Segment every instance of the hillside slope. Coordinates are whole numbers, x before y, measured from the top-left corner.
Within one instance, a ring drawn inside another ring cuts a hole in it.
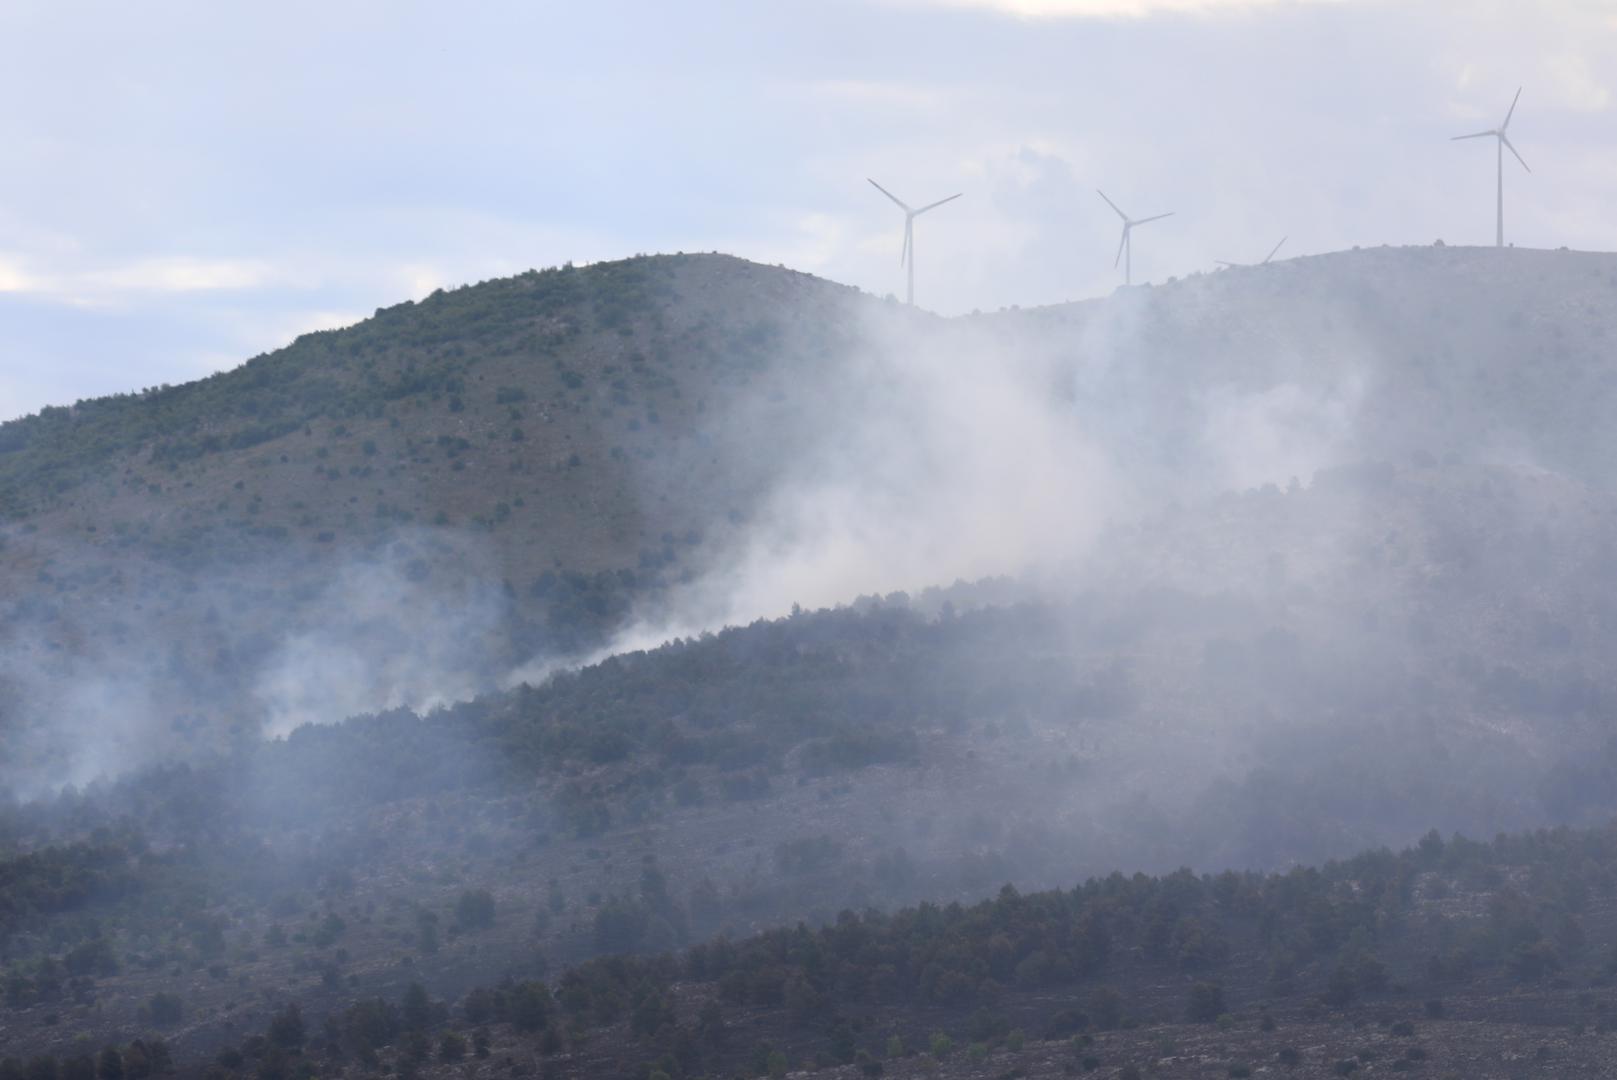
[[[0,1031],[17,1052],[81,1060],[86,1038],[140,1063],[157,1031],[188,1066],[275,1076],[325,1062],[426,1073],[683,1076],[800,1067],[849,1074],[1234,1076],[1460,1069],[1465,1075],[1596,1074],[1614,1057],[1596,994],[1610,980],[1612,841],[1608,831],[1374,851],[1424,835],[1602,823],[1617,811],[1617,747],[1606,720],[1617,694],[1617,495],[1601,465],[1608,435],[1581,418],[1610,392],[1611,257],[1438,250],[1355,252],[1121,292],[1105,302],[941,321],[810,279],[716,257],[644,260],[480,285],[305,342],[214,381],[55,417],[119,452],[77,459],[36,425],[11,458],[20,495],[7,531],[3,780],[22,795],[90,784],[0,810]],[[659,607],[684,636],[520,685],[529,660],[580,655]],[[1004,577],[784,614],[794,590],[948,581],[951,570]],[[512,345],[548,317],[579,328],[529,348]],[[639,296],[618,324],[593,287]],[[494,1060],[455,1050],[481,1028]],[[700,633],[715,609],[747,625]]]
[[[1617,256],[1602,253],[1433,247],[1353,250],[1197,275],[1163,285],[1120,290],[1107,300],[970,318],[1013,353],[1045,355],[1085,423],[1154,483],[1193,495],[1310,477],[1315,468],[1359,461],[1494,463],[1537,466],[1607,487],[1617,436],[1606,419],[1617,395]]]
[[[400,304],[351,329],[308,335],[287,348],[197,383],[64,407],[0,426],[0,568],[12,717],[49,718],[56,733],[37,747],[12,744],[12,768],[31,774],[88,738],[109,706],[138,715],[111,730],[172,749],[375,707],[469,695],[535,655],[566,655],[598,645],[631,607],[705,567],[717,540],[747,518],[801,431],[781,386],[857,349],[858,309],[880,305],[839,286],[718,256],[655,258],[534,273]],[[118,763],[116,748],[94,760],[66,761],[66,778],[82,781]]]
[[[1207,275],[1061,307],[940,321],[804,275],[714,255],[644,258],[488,282],[391,308],[351,329],[323,333],[199,383],[77,405],[0,426],[0,585],[4,585],[6,749],[36,786],[376,708],[450,701],[603,645],[632,619],[670,612],[676,627],[781,611],[794,599],[845,600],[853,593],[1078,562],[1101,526],[1212,497],[1367,459],[1426,467],[1495,463],[1539,467],[1602,490],[1617,437],[1602,419],[1617,401],[1617,256],[1431,247],[1348,252]],[[739,599],[700,607],[691,597],[733,589]]]

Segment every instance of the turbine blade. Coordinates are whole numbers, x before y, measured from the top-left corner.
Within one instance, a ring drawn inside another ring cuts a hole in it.
[[[1511,152],[1528,172],[1532,171],[1525,161],[1507,137],[1502,132],[1500,138],[1503,143]]]
[[[1287,237],[1282,237],[1280,241],[1279,241],[1263,261],[1264,265],[1268,263],[1280,249],[1286,241]]]
[[[1123,221],[1127,224],[1129,220],[1126,214],[1100,190],[1096,189],[1101,198],[1114,210]]]
[[[1232,268],[1243,265],[1238,263],[1222,260],[1214,260],[1217,265]]]
[[[910,259],[913,239],[913,217],[906,219],[906,223],[900,260],[901,266],[906,265]]]
[[[910,214],[910,208],[903,202],[872,179],[867,178],[868,182],[884,195],[906,212]]]
[[[1519,87],[1500,129],[1502,133],[1508,126],[1510,122],[1522,91],[1523,90]]]
[[[957,193],[946,198],[925,206],[914,211],[914,215],[919,216],[919,215],[944,204],[960,197],[962,193]]]
[[[1129,232],[1129,227],[1125,225],[1120,239],[1120,243],[1114,260],[1114,269],[1120,264],[1125,245],[1127,244]]]
[[[1491,130],[1476,133],[1452,137],[1450,141],[1456,141],[1491,136],[1497,136],[1499,132]]]
[[[1175,212],[1167,212],[1130,223],[1136,226],[1162,219],[1168,217],[1173,216]]]

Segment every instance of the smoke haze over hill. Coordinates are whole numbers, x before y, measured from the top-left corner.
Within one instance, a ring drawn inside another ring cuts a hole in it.
[[[1617,17],[1594,0],[780,0],[774,3],[200,5],[169,0],[124,9],[14,0],[0,16],[0,488],[0,1080],[504,1080],[992,1080],[1617,1076],[1617,252],[1611,124]]]
[[[1113,870],[1283,868],[1456,830],[1480,835],[1609,818],[1617,760],[1609,730],[1617,509],[1610,427],[1617,260],[1586,254],[1427,248],[1342,253],[1202,276],[1086,303],[945,320],[804,275],[717,256],[645,258],[488,282],[397,307],[198,384],[64,408],[0,428],[6,595],[2,781],[17,801],[0,818],[26,904],[3,917],[15,955],[12,1001],[50,1001],[52,965],[102,942],[131,965],[93,977],[115,1008],[74,1022],[125,1040],[167,954],[269,986],[320,965],[320,988],[294,1000],[345,1007],[353,987],[396,997],[406,970],[448,996],[487,980],[490,948],[514,979],[542,978],[551,963],[686,947],[713,933],[836,921],[839,910],[1059,887]],[[191,1053],[273,1019],[191,986]],[[284,922],[317,909],[317,928],[283,952]],[[23,1038],[50,1047],[56,1030],[26,1006]],[[65,866],[93,899],[46,887]],[[1281,953],[1264,962],[1325,974]]]

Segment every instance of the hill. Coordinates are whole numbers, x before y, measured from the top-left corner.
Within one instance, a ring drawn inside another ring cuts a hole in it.
[[[49,718],[54,734],[37,745],[21,741],[18,721],[5,725],[13,773],[78,780],[193,743],[204,747],[379,706],[466,697],[535,655],[569,655],[598,646],[631,608],[701,570],[718,540],[745,518],[780,466],[796,424],[777,385],[849,351],[854,307],[876,305],[846,288],[713,255],[564,268],[461,289],[393,307],[351,329],[308,335],[287,348],[197,383],[80,403],[0,426],[0,502],[9,521],[0,537],[11,717]],[[130,719],[106,735],[123,744],[92,760],[75,759],[111,702]]]
[[[1153,482],[1182,497],[1309,478],[1318,467],[1366,461],[1479,463],[1534,466],[1607,487],[1614,438],[1601,419],[1614,391],[1613,354],[1617,336],[1617,256],[1596,253],[1441,247],[1357,249],[1193,276],[1160,286],[1120,290],[1108,300],[972,318],[1016,355],[1038,354],[1066,377],[1064,388],[1084,422]]]
[[[0,936],[7,1047],[72,1061],[112,1043],[121,1062],[161,1055],[235,1076],[343,1069],[670,1077],[804,1069],[958,1075],[1411,1071],[1513,1076],[1517,1059],[1597,1074],[1610,1059],[1604,1012],[1583,997],[1609,979],[1611,847],[1607,831],[1524,833],[1547,824],[1599,825],[1617,811],[1617,753],[1609,732],[1617,515],[1605,429],[1589,422],[1611,393],[1617,257],[1423,248],[1344,253],[1121,291],[1104,301],[943,321],[800,275],[715,256],[640,259],[493,281],[390,310],[197,384],[73,407],[3,427],[5,642],[0,759],[19,802],[0,808]],[[1441,838],[1519,832],[1489,847]]]
[[[0,583],[5,584],[7,755],[33,778],[85,780],[107,769],[381,707],[450,701],[602,646],[634,619],[688,627],[959,578],[1024,571],[1081,553],[1104,523],[1363,460],[1531,465],[1606,487],[1617,258],[1581,253],[1434,248],[1345,252],[1196,277],[1068,306],[940,321],[801,274],[718,256],[659,257],[525,274],[403,304],[197,383],[56,408],[0,427]],[[129,719],[110,732],[97,724],[110,701]],[[91,741],[110,746],[91,759],[72,748]]]

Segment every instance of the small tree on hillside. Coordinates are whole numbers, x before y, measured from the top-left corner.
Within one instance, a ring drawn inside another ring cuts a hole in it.
[[[1226,1012],[1224,995],[1220,984],[1212,982],[1198,982],[1191,987],[1187,1004],[1187,1018],[1194,1022],[1211,1023]]]

